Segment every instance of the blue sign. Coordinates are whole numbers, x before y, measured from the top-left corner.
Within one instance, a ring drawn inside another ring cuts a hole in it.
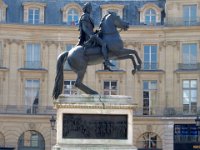
[[[198,131],[198,129],[195,124],[175,124],[174,127],[174,150],[200,150],[200,135]]]

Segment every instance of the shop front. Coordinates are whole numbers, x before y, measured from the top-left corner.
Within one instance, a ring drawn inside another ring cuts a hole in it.
[[[195,124],[175,124],[174,127],[174,150],[200,150],[200,131],[198,131],[198,129]]]

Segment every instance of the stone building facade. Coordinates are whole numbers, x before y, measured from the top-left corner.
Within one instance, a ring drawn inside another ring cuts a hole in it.
[[[143,62],[142,69],[133,76],[131,73],[132,65],[130,61],[112,61],[115,65],[112,72],[105,71],[102,64],[88,67],[84,80],[85,83],[102,94],[113,95],[125,95],[133,97],[134,102],[138,104],[136,111],[133,115],[134,131],[134,143],[139,149],[144,150],[148,149],[177,150],[190,147],[194,149],[200,147],[199,143],[200,136],[194,122],[196,117],[200,112],[200,70],[200,0],[116,0],[106,1],[108,0],[94,1],[91,0],[94,11],[92,15],[97,29],[102,17],[109,11],[114,11],[122,18],[130,23],[130,27],[128,31],[122,31],[120,34],[124,42],[124,46],[128,48],[137,50]],[[56,131],[51,129],[49,120],[56,112],[53,108],[53,100],[51,96],[54,83],[57,56],[63,51],[68,50],[77,43],[79,34],[78,27],[78,20],[82,12],[82,6],[87,1],[56,0],[16,0],[14,4],[12,0],[0,0],[0,147],[9,147],[18,150],[50,150],[51,146],[55,144]],[[76,78],[75,74],[71,70],[66,62],[64,74],[64,88],[63,93],[68,94],[82,94],[73,85]]]

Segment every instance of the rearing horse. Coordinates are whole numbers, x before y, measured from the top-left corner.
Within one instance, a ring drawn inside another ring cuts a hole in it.
[[[62,93],[63,87],[63,66],[66,60],[69,64],[72,70],[77,74],[77,78],[75,82],[75,86],[84,92],[88,94],[98,94],[97,92],[91,89],[82,83],[84,76],[85,73],[88,65],[95,65],[103,62],[104,61],[103,57],[101,53],[101,47],[97,46],[93,47],[83,46],[75,46],[68,52],[66,51],[62,53],[58,56],[57,65],[57,72],[54,85],[53,96],[54,99],[57,99],[60,94]],[[101,27],[100,31],[102,40],[106,42],[109,54],[109,59],[116,60],[131,59],[133,64],[134,68],[132,71],[132,75],[133,74],[137,71],[135,70],[140,70],[142,62],[138,55],[138,53],[134,50],[124,48],[122,39],[121,38],[117,29],[118,28],[125,30],[127,30],[129,26],[126,22],[122,21],[119,16],[116,15],[116,13],[110,13],[106,15],[105,15],[101,23]],[[86,46],[89,42],[93,42],[89,40],[86,44]],[[136,64],[135,58],[136,56],[137,62]]]

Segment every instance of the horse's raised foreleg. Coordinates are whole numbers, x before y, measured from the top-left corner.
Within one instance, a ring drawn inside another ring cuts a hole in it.
[[[137,60],[138,64],[136,68],[138,69],[136,70],[140,70],[141,69],[142,61],[139,56],[137,52],[137,51],[130,49],[128,49],[124,48],[123,51],[125,51],[130,54],[136,55],[135,56]],[[129,52],[130,52],[131,53],[129,53]]]
[[[97,92],[91,89],[82,83],[83,77],[84,79],[85,70],[85,69],[77,72],[77,78],[75,84],[75,86],[87,94],[94,94],[92,95],[97,94],[99,94]]]
[[[130,55],[122,56],[117,58],[118,60],[131,59],[134,67],[134,69],[132,69],[132,74],[134,75],[136,72],[137,68],[137,64],[136,64],[134,56],[129,54]]]
[[[122,57],[125,56],[126,57],[128,55],[135,55],[135,56],[137,60],[138,65],[137,66],[135,69],[138,70],[142,69],[141,68],[142,61],[141,60],[137,52],[137,51],[130,49],[128,49],[124,48],[123,50],[113,51],[113,54],[118,57]]]

